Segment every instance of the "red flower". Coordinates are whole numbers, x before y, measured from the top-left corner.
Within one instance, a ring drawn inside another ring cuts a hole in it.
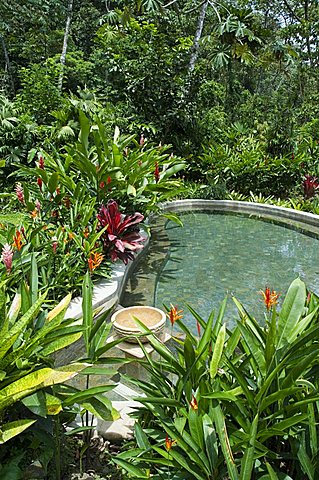
[[[23,187],[22,187],[20,183],[19,182],[16,186],[15,190],[16,194],[17,197],[20,202],[23,203],[25,202],[24,193]]]
[[[177,307],[171,304],[170,303],[171,307],[167,315],[170,321],[172,326],[174,325],[175,321],[176,321],[182,318],[183,316],[182,314],[183,310],[177,310]]]
[[[277,304],[279,302],[277,302],[279,295],[273,290],[271,291],[269,287],[266,287],[265,291],[260,291],[261,295],[262,294],[264,302],[268,311],[269,311],[272,306]]]
[[[100,253],[95,252],[91,252],[90,256],[88,260],[88,264],[90,272],[94,271],[95,269],[99,267],[102,262],[105,256]]]
[[[305,178],[303,184],[304,191],[304,195],[306,199],[313,197],[316,193],[319,188],[319,185],[317,177],[309,175],[305,175]]]
[[[37,183],[41,191],[42,191],[42,186],[43,182],[41,178],[39,176],[37,179]]]
[[[105,185],[104,181],[101,181],[99,185],[99,186],[102,190],[105,186]]]
[[[199,322],[197,321],[199,320],[196,320],[196,324],[197,328],[198,336],[200,336],[201,330],[201,326]]]
[[[173,445],[174,446],[176,444],[176,440],[173,440],[168,437],[168,435],[166,435],[165,444],[167,452],[168,451],[170,451]]]
[[[38,166],[40,169],[44,169],[44,160],[42,156],[40,156]]]
[[[198,403],[195,397],[194,396],[193,394],[191,401],[190,400],[190,405],[193,411],[194,410],[198,410]]]
[[[155,168],[154,175],[156,183],[158,183],[160,179],[160,173],[158,165],[158,162],[155,162]]]
[[[13,246],[15,246],[19,252],[21,250],[23,245],[21,237],[21,231],[17,230],[16,233],[16,234],[13,238]]]

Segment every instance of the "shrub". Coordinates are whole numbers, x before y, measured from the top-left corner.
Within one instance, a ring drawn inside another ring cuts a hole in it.
[[[187,336],[183,341],[176,339],[176,355],[151,334],[150,342],[159,355],[159,359],[151,359],[142,345],[146,358],[144,364],[149,376],[148,381],[130,380],[146,394],[137,399],[144,405],[136,410],[137,423],[135,428],[137,447],[117,456],[113,461],[129,472],[132,478],[147,478],[151,470],[152,478],[233,479],[267,478],[314,479],[318,477],[318,404],[319,332],[318,297],[307,293],[304,283],[297,278],[290,286],[280,311],[276,310],[277,294],[269,289],[263,295],[266,307],[264,326],[260,326],[242,306],[237,299],[233,298],[239,313],[237,327],[229,332],[223,324],[226,300],[222,304],[216,319],[213,312],[206,322],[191,309],[198,327],[198,336],[193,334],[180,320],[172,317]],[[144,333],[151,333],[141,323]]]

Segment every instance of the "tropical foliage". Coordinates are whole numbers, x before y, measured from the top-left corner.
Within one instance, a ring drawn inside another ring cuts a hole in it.
[[[213,478],[249,479],[254,478],[316,478],[318,474],[316,458],[318,454],[317,433],[318,410],[317,406],[318,330],[318,297],[307,292],[304,283],[297,278],[291,285],[278,313],[276,309],[278,294],[268,288],[263,294],[265,305],[265,325],[261,326],[242,306],[237,299],[233,298],[239,313],[236,329],[229,332],[223,322],[227,299],[223,302],[217,316],[212,312],[206,321],[191,309],[198,329],[198,337],[191,333],[178,316],[170,315],[172,322],[178,324],[186,336],[184,341],[175,339],[176,355],[150,334],[150,342],[159,355],[159,360],[152,359],[141,344],[146,356],[144,364],[148,377],[147,381],[131,380],[145,394],[137,399],[142,405],[136,412],[137,423],[135,427],[137,447],[119,455],[113,460],[128,472],[131,478],[149,478],[149,471],[153,478],[195,478],[201,480]],[[150,333],[144,325],[143,331]]]

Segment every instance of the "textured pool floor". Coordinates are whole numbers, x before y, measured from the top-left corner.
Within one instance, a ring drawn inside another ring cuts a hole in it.
[[[171,222],[155,229],[149,252],[132,275],[122,302],[127,306],[135,304],[150,304],[160,308],[171,303],[184,309],[185,321],[194,331],[196,322],[187,311],[186,304],[190,304],[206,320],[212,309],[218,310],[221,302],[227,294],[234,294],[253,316],[263,322],[265,309],[259,291],[268,286],[280,293],[282,298],[293,280],[299,276],[311,290],[319,294],[319,240],[290,228],[264,220],[236,214],[206,213],[195,213],[182,214],[183,228]],[[229,327],[235,323],[236,309],[229,299],[226,317]]]

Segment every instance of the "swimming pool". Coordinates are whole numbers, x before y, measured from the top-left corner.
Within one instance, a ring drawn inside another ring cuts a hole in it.
[[[124,306],[136,304],[146,304],[162,308],[163,304],[173,304],[184,310],[184,321],[195,331],[194,319],[187,311],[186,304],[191,305],[205,320],[212,309],[217,310],[225,295],[233,295],[240,300],[250,313],[262,322],[264,318],[264,308],[260,291],[268,286],[284,296],[292,280],[299,276],[311,290],[319,294],[319,234],[301,231],[292,224],[282,224],[277,221],[245,214],[215,211],[211,212],[196,211],[181,214],[182,228],[171,222],[158,221],[153,229],[149,250],[131,274],[121,301]],[[235,324],[236,308],[229,299],[226,318],[229,327]]]

